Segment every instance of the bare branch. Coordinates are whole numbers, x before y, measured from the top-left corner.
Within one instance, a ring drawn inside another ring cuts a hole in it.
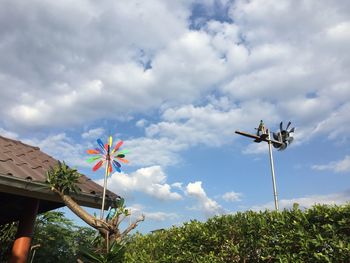
[[[132,230],[137,227],[137,226],[140,222],[144,221],[145,217],[143,214],[140,218],[139,218],[134,222],[126,229],[120,234],[120,239],[122,239]]]

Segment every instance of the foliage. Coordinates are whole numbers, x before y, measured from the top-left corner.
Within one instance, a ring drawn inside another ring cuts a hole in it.
[[[221,262],[350,262],[350,204],[342,206],[334,206],[318,205],[303,211],[296,205],[292,209],[279,212],[274,211],[256,212],[248,211],[243,213],[239,212],[233,215],[226,215],[212,218],[204,223],[193,221],[186,223],[181,227],[173,227],[168,230],[155,232],[147,235],[136,234],[128,245],[125,257],[125,262],[206,262],[210,263]]]
[[[16,234],[17,227],[17,223],[13,222],[14,223],[10,223],[0,226],[0,262],[6,262],[11,252],[12,245]]]
[[[104,252],[101,253],[101,251],[97,249],[81,249],[81,258],[83,259],[84,263],[111,263],[109,262],[118,263],[122,263],[125,252],[125,247],[124,242],[120,242],[114,241],[109,248],[109,249],[108,253]]]
[[[68,167],[65,163],[58,162],[58,165],[52,168],[52,166],[50,169],[47,173],[47,179],[46,183],[52,188],[50,189],[56,189],[61,192],[65,194],[72,193],[72,192],[77,193],[80,191],[79,187],[77,186],[78,180],[81,175],[78,173],[76,169],[72,169]]]
[[[68,208],[86,223],[95,229],[99,231],[99,232],[105,240],[105,247],[108,252],[108,244],[114,241],[120,242],[127,236],[130,231],[137,227],[138,223],[144,220],[144,216],[143,215],[132,223],[125,229],[122,232],[119,228],[121,222],[130,215],[129,211],[125,208],[123,199],[117,199],[112,202],[110,213],[105,219],[103,218],[99,219],[89,213],[84,209],[70,196],[72,192],[77,192],[80,190],[77,185],[80,174],[75,170],[70,168],[63,163],[59,162],[57,166],[48,170],[46,183],[51,187],[51,190],[59,195]]]
[[[92,242],[96,233],[96,231],[90,228],[77,226],[70,220],[66,218],[62,212],[53,211],[51,212],[47,212],[38,216],[35,225],[35,230],[32,245],[40,244],[40,248],[37,248],[33,262],[43,262],[48,263],[52,262],[59,263],[77,262],[77,255],[82,247],[88,247]],[[11,233],[8,239],[3,239],[3,235],[0,236],[1,240],[1,251],[6,251],[10,252],[15,235],[17,226],[17,224],[13,223],[14,227],[11,228]],[[10,253],[2,254],[1,253],[0,262],[7,262],[10,255]],[[5,229],[9,229],[8,225]]]
[[[71,220],[66,218],[62,212],[55,211],[46,213],[39,216],[36,222],[34,238],[32,244],[41,244],[35,255],[35,262],[76,262],[78,252],[82,246],[86,246],[91,243],[96,232],[91,228],[76,226]]]

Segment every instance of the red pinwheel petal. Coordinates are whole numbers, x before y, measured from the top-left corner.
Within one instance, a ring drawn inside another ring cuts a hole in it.
[[[109,174],[112,173],[112,166],[109,162],[109,169],[108,170]]]
[[[119,141],[116,145],[114,149],[113,148],[113,153],[119,150],[120,146],[121,147],[123,143],[123,141]]]
[[[102,160],[97,163],[95,165],[92,169],[93,171],[97,171],[102,165],[103,164],[103,160]]]

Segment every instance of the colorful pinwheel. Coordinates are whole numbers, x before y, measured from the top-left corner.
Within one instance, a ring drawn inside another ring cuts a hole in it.
[[[87,162],[90,163],[97,161],[99,161],[93,166],[92,171],[96,171],[106,163],[106,168],[104,180],[103,195],[101,211],[101,219],[103,219],[103,215],[105,207],[105,199],[107,184],[107,177],[111,174],[113,169],[112,167],[113,165],[116,171],[121,172],[121,162],[126,163],[130,162],[124,158],[128,150],[124,150],[120,151],[119,150],[123,143],[123,141],[118,142],[112,150],[112,138],[110,135],[108,143],[104,144],[101,139],[97,139],[98,147],[94,149],[87,150],[87,154],[95,155],[87,159]]]
[[[87,159],[88,164],[99,160],[93,167],[91,170],[96,171],[106,163],[106,175],[109,176],[112,172],[113,168],[112,167],[113,165],[116,171],[121,172],[121,163],[129,163],[129,161],[125,159],[125,156],[128,152],[128,150],[123,150],[119,151],[119,150],[123,143],[123,141],[119,141],[111,151],[112,145],[112,138],[110,135],[108,143],[104,144],[101,139],[96,139],[99,146],[98,148],[92,149],[87,150],[87,154],[95,155]]]

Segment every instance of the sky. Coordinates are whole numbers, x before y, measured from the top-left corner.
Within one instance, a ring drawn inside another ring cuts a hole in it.
[[[122,173],[113,173],[108,180],[108,189],[124,197],[134,219],[144,214],[147,218],[137,229],[142,232],[179,225],[193,219],[203,221],[212,216],[250,210],[274,209],[273,194],[267,143],[254,143],[251,139],[235,134],[235,130],[254,133],[261,119],[271,131],[278,131],[280,122],[292,122],[294,142],[284,151],[273,150],[279,204],[282,209],[297,203],[302,207],[309,207],[316,203],[343,204],[350,200],[350,1],[303,0],[203,0],[93,1],[83,0],[39,1],[2,0],[0,4],[0,135],[38,146],[43,151],[77,169],[97,182],[102,183],[104,174],[103,169],[93,173],[86,150],[97,146],[96,138],[106,141],[110,134],[115,141],[124,140],[123,148],[131,151],[126,157],[131,163],[122,167]],[[67,215],[78,221],[66,208]]]

